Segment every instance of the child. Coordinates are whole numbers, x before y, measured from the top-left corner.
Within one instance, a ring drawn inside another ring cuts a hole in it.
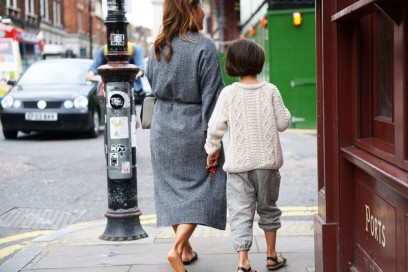
[[[254,42],[245,39],[234,42],[228,49],[225,68],[229,76],[240,77],[240,81],[224,88],[220,95],[209,123],[205,148],[208,155],[207,162],[207,168],[213,169],[218,164],[217,160],[224,134],[229,130],[229,145],[223,169],[227,172],[227,196],[233,244],[234,249],[239,253],[239,261],[238,272],[255,272],[251,268],[248,255],[253,239],[253,223],[256,208],[260,218],[259,227],[264,230],[267,247],[267,270],[274,270],[286,265],[286,258],[278,257],[275,248],[276,232],[281,226],[280,218],[281,210],[275,205],[279,195],[280,175],[278,170],[283,164],[282,152],[278,133],[287,129],[290,124],[291,115],[283,102],[278,89],[273,85],[264,81],[258,81],[257,76],[262,70],[265,59],[263,49]]]

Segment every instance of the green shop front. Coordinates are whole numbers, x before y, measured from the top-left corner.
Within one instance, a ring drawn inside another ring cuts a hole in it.
[[[246,38],[254,41],[261,45],[264,49],[266,54],[266,60],[264,68],[260,78],[268,81],[277,86],[281,93],[285,103],[292,115],[291,128],[316,128],[316,71],[315,58],[316,54],[315,35],[315,16],[314,1],[269,1],[267,10],[265,14],[254,14],[254,16],[258,16],[256,21],[252,20],[243,23],[243,33],[240,38]]]

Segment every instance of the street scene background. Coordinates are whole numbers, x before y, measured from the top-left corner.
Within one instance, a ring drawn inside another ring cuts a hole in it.
[[[0,134],[0,200],[0,264],[10,258],[17,252],[29,244],[30,240],[43,234],[58,230],[74,224],[105,219],[104,215],[107,210],[107,180],[103,132],[94,140],[78,134],[19,134],[18,140],[6,140]],[[316,134],[314,130],[302,130],[290,129],[280,134],[285,163],[281,169],[282,179],[278,204],[283,210],[281,233],[287,235],[313,235],[313,226],[312,219],[317,210]],[[144,226],[155,225],[155,215],[152,171],[150,161],[149,130],[138,129],[136,133],[137,137],[137,171],[138,205],[142,213],[141,222]],[[103,233],[94,233],[98,236]]]

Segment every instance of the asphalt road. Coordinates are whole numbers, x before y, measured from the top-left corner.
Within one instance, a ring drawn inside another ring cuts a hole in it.
[[[2,228],[2,214],[6,213],[15,208],[50,209],[67,212],[77,211],[78,217],[75,222],[95,220],[103,218],[107,208],[107,180],[103,133],[96,139],[88,139],[80,135],[44,134],[32,134],[28,135],[20,134],[17,140],[5,140],[1,134],[0,139],[0,197],[1,201],[0,210],[0,237],[16,233],[23,232],[27,230],[24,226],[13,228]],[[152,181],[150,163],[150,151],[148,141],[148,131],[139,129],[137,133],[138,194],[139,206],[144,214],[154,213],[154,205],[152,193]]]

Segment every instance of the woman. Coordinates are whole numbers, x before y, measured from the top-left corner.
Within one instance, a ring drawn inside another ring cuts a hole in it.
[[[189,239],[198,224],[224,230],[226,223],[226,174],[220,167],[211,177],[206,168],[206,154],[204,148],[207,125],[219,94],[224,86],[217,52],[213,42],[199,33],[203,28],[204,12],[200,0],[164,0],[162,28],[150,53],[146,75],[152,87],[152,92],[157,99],[152,120],[151,135],[151,152],[155,189],[155,200],[158,226],[172,226],[175,232],[174,244],[167,257],[174,271],[185,272],[184,265],[198,258],[189,243]],[[219,160],[221,165],[225,159],[222,151]]]

